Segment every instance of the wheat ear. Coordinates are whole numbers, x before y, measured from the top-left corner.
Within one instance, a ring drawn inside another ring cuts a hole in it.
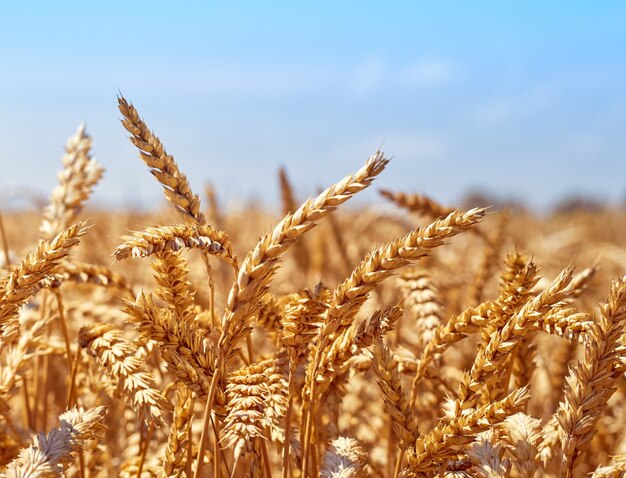
[[[474,465],[473,468],[477,478],[509,478],[511,467],[511,461],[504,458],[505,448],[499,441],[497,434],[490,430],[477,435],[475,442],[471,444],[467,453],[468,457]]]
[[[281,206],[283,216],[286,216],[296,210],[298,206],[292,185],[285,170],[282,166],[279,170],[279,181],[281,197]],[[303,239],[296,242],[293,247],[294,251],[292,255],[301,270],[305,272],[308,271],[310,262],[310,253],[309,253],[306,241]],[[333,216],[330,214],[328,221],[332,220]]]
[[[408,400],[404,393],[397,367],[397,363],[389,350],[380,338],[377,338],[372,349],[372,365],[375,379],[381,390],[386,410],[391,420],[391,425],[400,442],[402,448],[405,449],[413,445],[419,436],[416,420],[411,410],[408,405]]]
[[[176,320],[191,324],[196,316],[195,308],[194,295],[191,283],[188,278],[188,272],[185,260],[181,258],[179,254],[169,252],[157,254],[157,259],[153,262],[152,267],[155,273],[154,275],[159,287],[155,292],[158,297],[171,307],[176,317]]]
[[[367,455],[356,440],[348,437],[340,437],[333,440],[329,449],[325,454],[323,463],[323,467],[320,473],[320,478],[361,478],[365,476],[363,468],[365,464]]]
[[[142,415],[161,428],[165,428],[164,416],[171,412],[169,403],[160,391],[156,389],[150,374],[144,370],[143,363],[137,356],[137,350],[131,343],[122,338],[122,332],[107,323],[93,326],[81,328],[79,332],[79,344],[96,358],[112,381],[119,383],[119,389],[121,393],[129,398],[132,405],[138,414]]]
[[[37,290],[37,285],[56,271],[59,265],[70,253],[75,246],[80,242],[80,238],[86,233],[87,227],[82,222],[69,227],[50,241],[40,241],[36,251],[27,255],[18,266],[14,268],[4,286],[4,290],[0,291],[0,336],[6,340],[16,332],[19,325],[17,315],[20,308]]]
[[[104,287],[110,287],[122,290],[132,296],[133,292],[132,288],[128,283],[125,277],[118,273],[115,273],[105,266],[72,260],[71,262],[64,262],[61,266],[59,270],[60,279],[64,282],[72,282],[78,284],[89,284]]]
[[[524,407],[529,398],[528,389],[517,389],[502,400],[494,402],[476,409],[472,409],[466,414],[454,418],[449,422],[443,421],[430,432],[416,441],[415,448],[407,450],[405,457],[407,461],[407,468],[416,473],[423,473],[438,469],[442,461],[454,456],[456,452],[455,447],[470,443],[474,440],[474,435],[487,430],[492,426],[501,422]]]
[[[541,431],[541,421],[523,413],[519,413],[509,417],[505,420],[504,427],[505,432],[503,439],[510,447],[511,452],[515,459],[513,462],[518,471],[520,478],[532,478],[540,467],[538,459],[538,449],[543,437]]]
[[[218,231],[209,225],[195,224],[181,224],[166,226],[150,227],[140,231],[136,231],[132,235],[124,237],[124,243],[116,248],[113,255],[117,261],[123,260],[130,257],[137,258],[144,258],[156,253],[177,252],[185,248],[196,248],[208,254],[220,257],[237,269],[237,261],[227,234],[223,231]]]
[[[205,197],[207,204],[209,222],[219,228],[224,224],[223,212],[218,201],[217,194],[215,188],[212,184],[209,183],[205,185]]]
[[[403,296],[403,307],[406,319],[410,320],[416,330],[418,335],[417,350],[421,352],[424,348],[432,339],[436,330],[443,322],[443,304],[438,291],[434,284],[428,272],[420,269],[415,269],[403,273],[401,276],[401,288]]]
[[[626,472],[626,454],[620,454],[612,457],[608,464],[597,468],[590,477],[592,478],[622,478]]]
[[[92,140],[85,132],[85,127],[81,123],[75,135],[68,139],[66,146],[66,152],[62,159],[64,169],[58,173],[59,184],[53,191],[50,198],[50,204],[45,208],[41,228],[43,238],[50,239],[69,227],[76,219],[96,183],[101,179],[104,170],[90,155]]]
[[[270,394],[267,377],[266,378],[267,368],[264,364],[252,364],[228,375],[226,387],[227,407],[227,414],[223,431],[222,446],[233,449],[234,458],[236,463],[246,453],[255,453],[254,444],[257,439],[268,440],[265,407]]]
[[[386,190],[380,190],[379,193],[385,198],[396,204],[398,206],[416,214],[424,215],[432,219],[442,218],[447,216],[454,211],[454,208],[447,207],[440,204],[434,200],[424,195],[416,193],[412,194],[408,194],[400,192],[393,192]]]
[[[64,476],[64,472],[73,459],[72,455],[80,451],[87,440],[98,438],[104,428],[103,423],[105,408],[101,406],[87,410],[80,408],[75,408],[64,413],[59,418],[60,426],[52,430],[47,434],[38,434],[33,439],[33,444],[29,447],[22,450],[18,458],[8,464],[6,471],[6,478],[38,478]]]
[[[145,341],[155,340],[163,358],[173,373],[189,388],[201,396],[205,396],[209,392],[211,378],[214,372],[217,337],[211,335],[205,337],[193,330],[193,324],[184,320],[176,320],[173,309],[157,307],[151,297],[140,292],[135,301],[124,300],[125,311],[131,321],[136,325],[141,339]]]
[[[560,470],[560,477],[570,477],[576,464],[576,460],[586,449],[594,434],[594,429],[606,407],[609,398],[615,389],[617,381],[623,374],[623,365],[619,358],[626,348],[620,341],[623,333],[623,326],[626,319],[626,277],[613,282],[606,302],[600,305],[600,310],[597,321],[592,324],[585,346],[585,356],[583,361],[570,370],[565,391],[565,399],[560,405],[556,415],[563,434],[562,443],[562,458]]]
[[[176,209],[186,220],[200,224],[205,222],[203,214],[200,209],[200,198],[192,192],[188,179],[179,169],[177,164],[173,157],[167,153],[159,138],[152,132],[140,117],[135,107],[122,96],[118,96],[118,108],[123,116],[122,124],[131,135],[130,140],[139,150],[139,156],[162,186],[165,195],[174,205]]]
[[[189,441],[191,426],[193,421],[194,399],[190,390],[179,381],[176,386],[176,404],[174,410],[173,418],[168,437],[167,447],[165,453],[165,459],[163,465],[163,474],[167,477],[180,477],[185,476],[185,472],[188,466],[188,453],[192,444]]]

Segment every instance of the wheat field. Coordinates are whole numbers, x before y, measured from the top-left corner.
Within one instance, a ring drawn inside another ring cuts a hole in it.
[[[148,213],[98,210],[86,204],[104,171],[91,155],[92,140],[82,125],[68,141],[57,184],[45,209],[1,215],[0,324],[0,475],[8,477],[352,477],[596,477],[621,477],[626,475],[626,336],[626,213],[622,210],[539,215],[472,204],[457,209],[416,193],[386,190],[383,171],[394,166],[378,151],[344,178],[303,203],[284,169],[277,176],[283,205],[280,214],[251,207],[226,212],[218,201],[220,185],[197,192],[131,103],[118,98],[123,126],[169,202]],[[375,181],[380,189],[374,205],[343,205]]]

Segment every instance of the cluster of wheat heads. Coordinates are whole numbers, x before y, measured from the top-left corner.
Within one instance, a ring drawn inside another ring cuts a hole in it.
[[[91,140],[82,126],[68,142],[58,185],[41,217],[5,216],[0,284],[0,474],[9,477],[69,476],[303,477],[524,477],[623,477],[626,469],[626,399],[624,331],[626,306],[626,254],[619,214],[584,218],[556,218],[542,222],[532,216],[449,208],[425,196],[381,191],[382,196],[402,208],[401,216],[370,209],[330,214],[374,181],[389,161],[378,151],[360,169],[300,205],[284,169],[279,173],[284,216],[268,227],[273,216],[253,208],[230,214],[220,208],[213,188],[206,188],[207,210],[174,160],[127,100],[118,98],[123,126],[178,215],[162,211],[160,219],[95,211],[88,224],[80,220],[81,209],[104,171],[90,154]],[[136,223],[148,221],[154,225],[138,229]],[[259,230],[268,231],[249,246]],[[119,229],[134,229],[119,239]],[[18,245],[28,252],[19,260]],[[582,265],[576,272],[571,265],[574,259]]]

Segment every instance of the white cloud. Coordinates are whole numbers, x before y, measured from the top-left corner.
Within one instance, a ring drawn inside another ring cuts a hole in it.
[[[426,132],[422,131],[408,132],[391,131],[387,134],[383,133],[375,135],[382,140],[378,143],[370,136],[363,136],[348,142],[339,142],[328,151],[327,155],[332,163],[336,163],[359,154],[371,154],[378,148],[383,151],[387,157],[393,157],[393,163],[411,164],[441,161],[449,155],[451,147],[449,139],[437,132],[430,131]]]
[[[353,90],[359,95],[367,95],[373,93],[382,86],[386,79],[385,76],[385,68],[382,59],[376,56],[372,56],[358,65],[354,73],[353,80]]]
[[[480,125],[491,126],[514,120],[518,118],[530,115],[537,115],[541,110],[546,108],[553,98],[550,88],[538,87],[525,91],[497,96],[489,99],[480,105],[476,113],[476,119]]]
[[[443,59],[431,58],[417,61],[404,67],[399,73],[398,78],[398,82],[401,86],[409,88],[417,88],[437,85],[449,82],[459,77],[459,71],[452,63]]]
[[[416,132],[414,133],[392,134],[386,137],[383,149],[387,150],[401,162],[417,162],[436,161],[445,157],[449,150],[447,141],[441,136],[435,133],[424,133]]]

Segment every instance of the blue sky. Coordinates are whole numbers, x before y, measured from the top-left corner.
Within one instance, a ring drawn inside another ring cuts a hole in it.
[[[83,120],[94,139],[94,153],[107,171],[94,199],[102,204],[150,204],[161,192],[137,156],[117,118],[116,97],[118,89],[133,102],[199,191],[208,180],[229,203],[256,197],[274,205],[278,199],[276,170],[284,165],[302,197],[356,169],[379,146],[394,159],[378,181],[378,187],[423,192],[453,204],[469,190],[482,189],[500,196],[522,199],[540,209],[567,195],[578,193],[616,202],[626,198],[626,4],[619,2],[267,2],[193,2],[24,2],[0,2],[0,201],[4,203],[27,188],[47,195],[54,185],[64,142]]]

